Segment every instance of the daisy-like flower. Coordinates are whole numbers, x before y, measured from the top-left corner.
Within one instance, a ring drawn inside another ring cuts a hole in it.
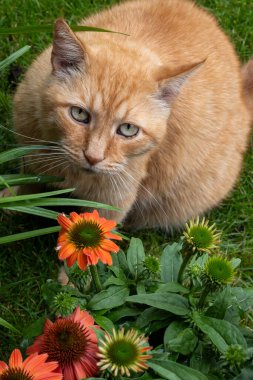
[[[81,311],[79,307],[77,307],[74,313],[65,318],[58,318],[54,323],[49,320],[46,321],[44,328],[43,334],[36,338],[34,344],[27,348],[27,354],[38,353],[46,353],[48,356],[48,361],[57,361],[59,364],[57,370],[63,373],[64,380],[78,380],[95,376],[98,370],[97,365],[97,351],[98,353],[97,339],[96,335],[92,327],[94,327],[94,319],[85,311]]]
[[[63,380],[63,374],[59,373],[53,371],[58,367],[58,363],[54,361],[46,362],[48,355],[46,354],[39,355],[35,353],[26,358],[23,362],[23,358],[19,349],[14,349],[9,359],[9,366],[4,361],[0,361],[0,379],[3,380]]]
[[[132,372],[141,372],[148,368],[147,362],[152,356],[146,353],[153,348],[147,345],[147,339],[143,335],[139,335],[137,331],[133,329],[130,330],[125,333],[124,328],[117,332],[113,329],[112,335],[106,334],[104,340],[100,341],[98,357],[100,358],[98,365],[101,371],[107,370],[115,376],[119,375],[130,377]]]
[[[220,239],[220,233],[216,229],[215,224],[208,226],[209,221],[204,218],[200,221],[198,216],[196,220],[192,220],[186,225],[186,229],[183,233],[186,244],[191,248],[192,252],[205,252],[210,253],[212,249],[214,249],[218,246]]]
[[[225,258],[219,255],[215,255],[215,256],[209,258],[205,264],[203,277],[204,275],[204,282],[205,282],[212,288],[218,287],[230,284],[234,279],[235,272],[232,263]]]
[[[119,251],[119,247],[112,241],[109,239],[122,240],[122,238],[110,231],[116,226],[116,222],[112,220],[107,220],[99,216],[98,212],[95,210],[91,213],[86,213],[78,214],[75,212],[70,213],[70,219],[63,214],[60,214],[57,219],[62,228],[60,232],[57,244],[58,256],[60,260],[66,260],[67,266],[70,267],[77,261],[79,268],[85,270],[88,265],[96,265],[100,259],[105,264],[112,265],[112,259],[110,253],[116,253]]]

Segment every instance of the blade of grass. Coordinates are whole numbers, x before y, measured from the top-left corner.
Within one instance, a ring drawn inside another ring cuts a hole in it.
[[[7,187],[6,184],[10,186],[18,185],[31,184],[38,183],[42,184],[47,183],[58,182],[63,181],[63,178],[50,176],[35,176],[27,175],[16,174],[12,175],[1,175],[0,179],[4,183],[0,184],[0,189]]]
[[[11,211],[20,212],[47,218],[50,219],[56,220],[56,219],[59,214],[58,212],[51,210],[44,209],[39,207],[26,207],[19,206],[15,207],[11,207],[5,208]]]
[[[121,212],[122,210],[118,208],[104,204],[103,204],[96,202],[89,201],[77,199],[67,198],[56,198],[38,199],[34,199],[30,200],[28,199],[24,201],[15,201],[15,199],[19,197],[8,197],[9,199],[12,198],[14,202],[7,202],[3,203],[0,198],[0,208],[7,208],[20,206],[24,206],[28,207],[33,206],[73,206],[80,207],[99,208],[104,209]],[[33,194],[33,198],[35,198],[37,194]]]
[[[31,47],[27,45],[25,46],[13,53],[5,59],[0,62],[0,71],[2,70],[13,62],[28,51],[30,48]]]
[[[8,322],[2,318],[0,316],[0,325],[6,328],[19,335],[21,335],[20,331],[19,331],[12,325]]]
[[[19,158],[32,151],[33,150],[38,150],[50,148],[51,147],[36,145],[35,146],[29,145],[31,146],[20,147],[16,148],[0,153],[0,164],[2,164],[11,160],[13,160]],[[2,127],[0,124],[0,128]]]
[[[18,34],[22,34],[36,32],[34,33],[43,32],[47,32],[52,33],[53,31],[53,24],[51,25],[35,25],[21,26],[9,28],[3,28],[5,27],[0,28],[0,35]],[[97,27],[86,26],[80,25],[70,25],[71,29],[74,31],[86,31],[99,32],[116,33],[126,35],[126,34],[109,30]]]
[[[32,194],[24,195],[20,195],[11,197],[6,197],[0,198],[0,207],[4,207],[6,203],[7,204],[8,204],[10,208],[12,205],[12,201],[13,203],[14,201],[16,206],[16,202],[20,202],[22,201],[22,204],[20,205],[24,205],[24,201],[26,201],[29,203],[30,200],[40,198],[49,197],[54,195],[58,195],[72,192],[76,189],[72,188],[69,188],[71,189],[65,189],[47,192]]]
[[[49,234],[56,233],[54,232],[59,232],[61,227],[60,226],[56,226],[54,227],[50,227],[41,229],[37,229],[37,230],[20,233],[6,236],[2,237],[0,237],[0,244],[6,244],[12,242],[18,241],[44,235]]]

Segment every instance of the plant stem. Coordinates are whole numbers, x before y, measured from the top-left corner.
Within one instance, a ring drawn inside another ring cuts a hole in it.
[[[192,256],[192,252],[190,251],[188,252],[187,252],[184,258],[180,268],[179,270],[178,277],[177,279],[178,283],[182,283],[182,279],[184,271],[189,261]]]
[[[205,303],[206,298],[210,291],[211,290],[210,287],[208,287],[206,286],[203,291],[201,295],[197,306],[199,309],[203,308],[203,307]]]
[[[102,289],[101,283],[99,277],[97,269],[98,268],[94,265],[90,265],[92,266],[89,266],[90,271],[93,281],[94,281],[97,292],[100,292]]]

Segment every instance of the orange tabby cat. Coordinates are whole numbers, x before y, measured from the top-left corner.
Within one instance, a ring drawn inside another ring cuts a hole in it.
[[[14,109],[14,119],[16,131],[31,138],[55,143],[43,155],[27,160],[27,169],[40,173],[64,176],[65,180],[59,186],[76,188],[74,195],[84,199],[115,205],[123,209],[122,213],[104,212],[104,215],[112,217],[134,228],[155,227],[169,228],[181,224],[218,204],[229,192],[237,179],[246,147],[252,117],[250,110],[252,90],[251,83],[252,61],[244,69],[245,82],[243,86],[240,63],[229,40],[220,29],[213,17],[190,1],[180,0],[136,0],[126,2],[84,20],[82,24],[118,31],[126,34],[79,32],[74,34],[63,20],[58,20],[55,25],[53,46],[44,51],[29,69],[15,96]],[[32,143],[38,141],[21,137],[21,142]]]

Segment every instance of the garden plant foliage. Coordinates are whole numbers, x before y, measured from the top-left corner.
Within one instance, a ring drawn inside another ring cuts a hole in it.
[[[21,317],[8,306],[3,305],[0,310],[0,324],[4,334],[10,341],[10,351],[1,355],[0,360],[6,361],[15,347],[21,349],[24,358],[29,355],[39,336],[45,335],[45,323],[48,318],[57,326],[62,319],[66,331],[69,321],[76,317],[93,318],[95,326],[85,326],[96,333],[98,345],[89,352],[98,352],[96,359],[97,371],[90,378],[123,380],[127,378],[145,380],[155,379],[184,380],[245,380],[253,378],[253,291],[252,280],[244,274],[246,261],[241,262],[240,248],[248,255],[251,238],[246,241],[241,230],[242,220],[250,226],[251,211],[247,208],[248,215],[244,215],[244,208],[239,217],[237,197],[250,206],[250,191],[242,191],[239,186],[233,201],[220,212],[215,212],[210,219],[227,219],[227,223],[223,222],[225,231],[231,225],[235,226],[230,240],[226,233],[223,241],[216,227],[204,219],[192,221],[175,241],[165,245],[161,236],[150,233],[151,239],[158,239],[155,248],[146,243],[147,235],[139,234],[140,238],[129,237],[121,245],[122,249],[112,255],[112,265],[105,265],[100,259],[96,265],[88,265],[85,270],[80,270],[78,261],[70,267],[67,260],[64,266],[69,281],[63,286],[57,280],[56,251],[47,260],[47,266],[54,265],[56,269],[46,281],[49,273],[42,274],[39,286],[40,299],[33,312],[21,301],[15,305],[22,311],[19,315],[29,314],[29,323],[20,323]],[[18,174],[12,171],[0,176],[0,190],[8,188],[10,195],[0,199],[0,209],[18,212],[17,220],[27,213],[32,217],[42,217],[49,222],[47,226],[33,229],[29,227],[15,234],[9,232],[0,237],[0,245],[43,235],[50,236],[50,247],[56,246],[56,235],[62,228],[55,223],[59,212],[52,210],[51,205],[63,209],[67,206],[73,208],[80,207],[116,209],[111,206],[66,197],[73,189],[59,190],[27,195],[16,195],[14,186],[41,183],[49,184],[62,179],[54,177]],[[4,168],[32,151],[45,149],[45,146],[36,145],[27,147],[21,146],[4,150],[0,155],[0,163]],[[13,62],[29,51],[30,46],[23,44],[12,54],[0,62],[0,73],[5,73]],[[249,54],[250,32],[245,39],[236,41],[244,58]],[[9,113],[8,95],[0,89],[0,106]],[[35,29],[12,29],[2,28],[2,34],[31,32]],[[12,285],[0,281],[0,296],[10,292]],[[24,281],[30,284],[37,280],[31,272],[30,277],[19,280],[15,286]],[[223,5],[227,13],[237,11],[227,1]],[[219,2],[202,1],[206,7],[219,6]],[[243,189],[250,189],[247,175],[242,180]],[[218,17],[226,23],[229,29],[229,21],[218,9]],[[12,218],[3,212],[2,221]],[[251,165],[250,154],[247,159],[247,168]],[[38,33],[43,31],[43,27],[37,27]],[[7,128],[2,124],[1,133]],[[234,29],[230,28],[230,33],[233,37]],[[244,19],[239,13],[237,19]],[[6,246],[1,245],[3,253]],[[120,233],[112,232],[123,238]],[[77,346],[83,342],[76,341]],[[253,11],[250,5],[249,14]],[[233,220],[237,215],[239,220]],[[0,379],[2,369],[0,364]],[[117,350],[113,351],[114,344]]]

